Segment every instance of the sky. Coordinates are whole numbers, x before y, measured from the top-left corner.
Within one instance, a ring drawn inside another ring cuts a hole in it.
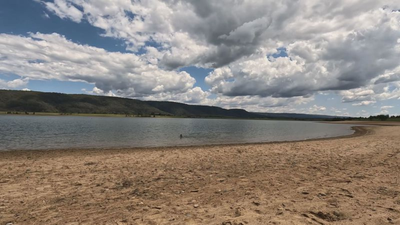
[[[212,105],[227,108],[238,108],[256,112],[308,113],[344,116],[366,116],[380,114],[400,115],[400,2],[396,0],[341,0],[331,1],[309,0],[201,0],[2,0],[0,4],[0,89],[22,90],[114,96],[146,100],[172,101],[200,105]]]

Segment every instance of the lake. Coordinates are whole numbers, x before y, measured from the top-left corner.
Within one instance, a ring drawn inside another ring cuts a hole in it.
[[[99,117],[57,116],[22,116],[2,115],[0,119],[0,150],[28,150],[51,149],[82,148],[118,148],[141,147],[176,146],[205,145],[216,144],[265,142],[297,140],[332,137],[352,134],[351,125],[331,124],[314,122],[296,121],[245,120],[233,119],[186,119],[176,118],[121,118]],[[179,138],[181,133],[184,138]]]

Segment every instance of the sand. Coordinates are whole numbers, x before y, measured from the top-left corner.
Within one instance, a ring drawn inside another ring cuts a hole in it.
[[[353,137],[310,141],[264,144],[224,145],[219,146],[143,149],[27,151],[0,152],[0,224],[152,224],[285,224],[400,224],[400,126],[374,126],[363,128],[365,132]]]

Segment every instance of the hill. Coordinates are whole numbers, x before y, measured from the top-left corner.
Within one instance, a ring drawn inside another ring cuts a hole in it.
[[[72,94],[52,93],[28,91],[0,90],[0,112],[34,112],[49,113],[72,114],[120,114],[140,116],[149,116],[154,115],[184,117],[221,118],[279,119],[290,120],[337,120],[344,119],[344,117],[331,116],[325,115],[300,114],[292,113],[268,113],[250,112],[240,109],[225,109],[213,106],[195,105],[190,105],[181,103],[164,101],[144,101],[133,99],[114,97],[86,95],[82,94]]]
[[[189,105],[181,103],[171,102],[145,101],[124,98],[75,94],[48,93],[31,91],[22,91],[0,90],[0,111],[7,112],[36,112],[57,113],[68,114],[72,113],[77,114],[123,114],[149,116],[154,115],[176,116],[183,117],[216,117],[239,118],[261,118],[264,116],[255,114],[239,109],[233,109],[229,110],[218,107],[211,106]]]
[[[350,118],[348,117],[333,116],[325,115],[308,114],[290,113],[262,113],[254,112],[254,114],[257,114],[264,117],[272,119],[287,119],[306,120],[330,120],[339,119]]]

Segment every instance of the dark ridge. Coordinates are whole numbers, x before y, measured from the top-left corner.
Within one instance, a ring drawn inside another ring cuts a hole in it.
[[[143,101],[134,99],[115,97],[99,96],[80,94],[73,94],[51,93],[31,91],[0,90],[0,112],[6,112],[13,113],[18,112],[27,113],[32,112],[70,114],[122,114],[134,116],[167,116],[197,118],[234,118],[261,119],[304,120],[341,120],[346,118],[344,117],[305,114],[285,113],[259,113],[251,112],[241,109],[225,109],[213,106],[197,105],[190,105],[181,103],[164,101]]]
[[[290,119],[309,120],[322,120],[341,119],[346,119],[350,117],[333,116],[325,115],[307,114],[293,113],[262,113],[254,112],[254,114],[256,114],[269,118],[274,119],[272,118],[279,119]]]
[[[239,109],[235,109],[229,110],[218,107],[211,106],[189,105],[181,103],[171,102],[143,101],[132,99],[115,97],[97,96],[78,94],[44,93],[45,92],[25,91],[0,90],[0,111],[7,112],[38,112],[68,114],[120,114],[146,116],[158,115],[163,116],[192,117],[205,117],[228,118],[263,118],[263,116],[255,114]]]

